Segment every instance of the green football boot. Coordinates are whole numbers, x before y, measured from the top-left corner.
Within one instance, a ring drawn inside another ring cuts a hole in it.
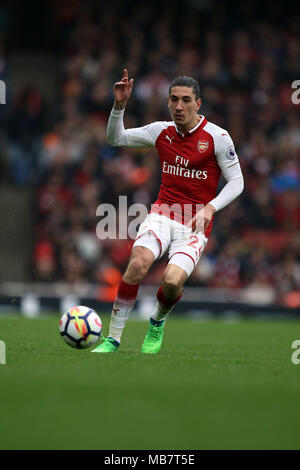
[[[94,349],[90,351],[92,352],[101,353],[110,353],[117,352],[120,343],[113,338],[109,337],[107,338],[102,338],[104,339],[103,343],[102,343]]]
[[[141,352],[147,354],[155,354],[160,351],[163,337],[164,328],[165,320],[157,321],[150,318],[149,324],[146,336],[143,343],[142,347]]]

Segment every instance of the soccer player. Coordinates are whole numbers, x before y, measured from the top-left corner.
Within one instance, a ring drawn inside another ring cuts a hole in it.
[[[166,317],[181,297],[184,284],[196,266],[205,247],[212,225],[214,214],[230,203],[242,192],[244,183],[239,161],[231,138],[227,131],[210,122],[203,116],[198,114],[201,104],[200,92],[198,82],[191,77],[181,76],[174,79],[169,88],[168,105],[172,121],[168,122],[155,122],[139,128],[124,130],[123,117],[127,102],[132,92],[133,80],[128,78],[128,72],[124,68],[122,80],[114,84],[114,105],[109,118],[107,129],[107,142],[114,146],[143,147],[156,147],[160,159],[162,175],[159,195],[150,212],[140,227],[134,243],[128,266],[122,278],[112,310],[108,339],[91,352],[108,353],[117,351],[121,341],[121,336],[130,312],[135,304],[139,286],[154,261],[160,258],[168,250],[168,263],[164,272],[162,283],[157,292],[157,301],[155,309],[151,315],[147,333],[141,349],[142,353],[154,354],[159,352],[161,347]],[[219,180],[221,172],[227,182],[222,190],[216,195]]]

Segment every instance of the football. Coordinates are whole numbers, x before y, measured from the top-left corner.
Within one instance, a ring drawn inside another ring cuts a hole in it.
[[[102,322],[98,314],[91,308],[84,306],[76,306],[63,314],[59,323],[59,329],[62,339],[70,346],[74,348],[81,349],[88,348],[98,341],[102,332]]]

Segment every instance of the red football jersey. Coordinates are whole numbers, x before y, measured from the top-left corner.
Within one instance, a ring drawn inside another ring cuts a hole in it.
[[[159,155],[161,167],[161,184],[158,198],[152,206],[151,211],[161,213],[181,223],[187,224],[190,219],[201,207],[215,199],[221,172],[226,172],[227,168],[237,164],[238,160],[232,140],[227,131],[212,123],[208,122],[204,116],[200,116],[200,121],[195,127],[185,134],[180,133],[174,122],[159,121],[139,128],[124,130],[123,122],[120,118],[123,112],[112,110],[110,122],[110,126],[114,128],[114,140],[123,145],[134,147],[146,147],[155,146]],[[212,221],[205,234],[208,237],[212,225]],[[118,133],[122,136],[118,141]]]

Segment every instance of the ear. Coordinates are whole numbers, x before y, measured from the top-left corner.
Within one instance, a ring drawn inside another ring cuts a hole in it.
[[[200,98],[196,100],[197,112],[199,110],[202,104],[202,99]]]

